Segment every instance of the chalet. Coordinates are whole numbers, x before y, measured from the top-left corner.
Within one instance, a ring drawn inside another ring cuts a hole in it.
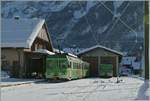
[[[49,55],[54,54],[53,52],[53,48],[49,32],[48,31],[47,26],[44,19],[26,19],[17,18],[13,19],[2,19],[1,21],[2,25],[1,30],[1,54],[2,70],[8,71],[12,77],[33,77],[33,75],[37,75],[40,77],[44,77],[45,69],[45,63],[46,55],[49,54]]]
[[[122,56],[122,53],[112,49],[99,45],[95,45],[95,46],[85,49],[79,52],[78,55],[80,58],[90,63],[90,74],[92,77],[96,77],[99,76],[99,72],[100,72],[98,68],[102,65],[100,64],[111,64],[113,67],[113,76],[117,76],[118,73],[116,72],[118,72],[119,64],[120,61]]]

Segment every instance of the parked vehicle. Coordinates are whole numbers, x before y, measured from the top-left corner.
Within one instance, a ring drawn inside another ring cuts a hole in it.
[[[10,77],[9,72],[7,71],[1,71],[0,75],[1,73],[1,79],[11,78]]]
[[[101,64],[99,70],[99,75],[102,77],[112,77],[113,75],[113,65],[111,64]]]
[[[129,68],[128,66],[128,68],[124,66],[120,68],[120,76],[127,76],[131,75],[133,71],[132,67]]]
[[[47,55],[46,62],[46,78],[49,79],[59,78],[60,79],[69,79],[67,80],[82,78],[88,76],[89,76],[89,63],[83,61],[76,56],[69,54],[63,53],[65,54],[59,54],[48,56]]]

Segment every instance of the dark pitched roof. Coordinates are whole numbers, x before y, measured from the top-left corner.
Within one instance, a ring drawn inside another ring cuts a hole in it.
[[[2,25],[0,26],[2,26],[1,31],[1,47],[5,48],[9,47],[13,47],[20,48],[18,47],[25,48],[29,48],[31,47],[33,42],[38,34],[42,27],[45,22],[45,20],[43,19],[23,19],[19,18],[21,19],[2,19],[1,21]]]
[[[90,51],[94,49],[99,48],[106,50],[119,55],[123,55],[123,53],[109,48],[105,47],[101,45],[95,45],[95,46],[88,48],[85,49],[79,52],[78,55],[80,55]]]

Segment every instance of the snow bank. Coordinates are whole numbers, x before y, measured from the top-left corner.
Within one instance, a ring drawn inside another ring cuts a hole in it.
[[[10,77],[8,73],[5,71],[1,71],[1,79],[8,78]]]

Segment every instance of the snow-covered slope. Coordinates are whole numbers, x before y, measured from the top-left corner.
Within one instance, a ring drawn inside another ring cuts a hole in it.
[[[19,16],[25,18],[44,18],[46,19],[49,30],[50,34],[51,33],[54,45],[57,49],[57,39],[61,39],[63,40],[59,40],[62,48],[67,47],[71,47],[75,45],[80,48],[85,48],[90,47],[96,44],[100,44],[106,46],[110,48],[114,48],[118,46],[122,49],[121,51],[135,52],[139,50],[139,46],[143,45],[142,39],[143,41],[143,2],[141,1],[135,2],[137,1],[81,1],[35,1],[37,2],[31,1],[25,1],[23,2],[2,2],[2,18],[12,18],[15,16]],[[117,16],[121,18],[121,20],[117,20]]]

